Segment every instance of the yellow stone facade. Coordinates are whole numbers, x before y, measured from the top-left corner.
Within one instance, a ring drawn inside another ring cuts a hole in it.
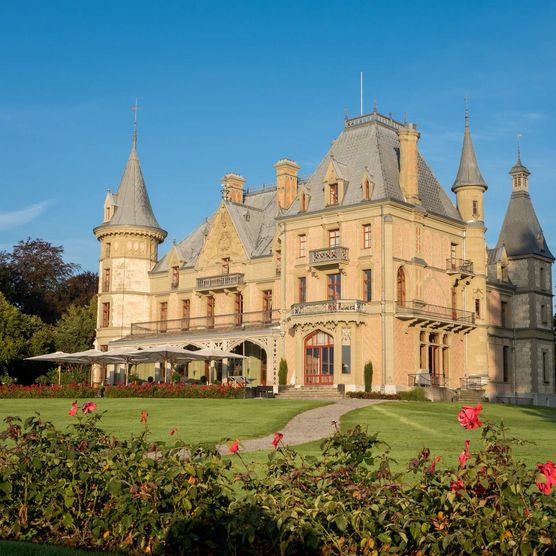
[[[224,380],[233,373],[248,376],[253,383],[278,387],[279,359],[288,361],[287,384],[298,387],[339,386],[347,391],[364,389],[363,367],[368,361],[373,364],[373,389],[392,393],[416,386],[432,386],[449,399],[453,392],[472,383],[481,385],[492,398],[514,394],[519,382],[522,394],[540,391],[530,378],[537,370],[521,370],[517,380],[518,362],[509,367],[507,345],[516,350],[510,306],[518,290],[508,278],[508,268],[521,263],[509,260],[502,248],[496,256],[486,248],[484,217],[486,184],[465,153],[472,146],[466,134],[461,169],[453,189],[458,203],[455,208],[418,152],[419,133],[413,124],[402,124],[377,113],[346,121],[344,130],[311,178],[298,178],[299,166],[287,158],[275,163],[276,187],[249,191],[242,176],[232,173],[222,177],[222,200],[215,213],[181,243],[174,243],[163,257],[158,257],[158,246],[167,234],[144,215],[145,206],[135,208],[145,219],[142,225],[110,225],[114,215],[122,214],[126,187],[138,187],[137,182],[122,183],[117,195],[106,197],[104,223],[94,230],[101,246],[97,346],[103,349],[121,345],[138,346],[164,344],[231,349],[248,356],[239,366],[226,360],[213,371],[196,362],[184,369],[184,377]],[[537,259],[545,266],[546,288],[550,288],[551,254]],[[554,373],[541,383],[547,394],[554,393]],[[118,372],[96,378],[117,382]],[[548,363],[553,365],[554,351],[548,352]]]

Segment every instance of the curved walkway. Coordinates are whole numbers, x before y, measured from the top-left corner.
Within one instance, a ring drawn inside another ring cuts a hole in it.
[[[288,422],[285,427],[279,430],[284,436],[282,440],[285,444],[292,446],[323,439],[335,431],[334,422],[339,423],[341,416],[355,409],[384,402],[389,400],[377,400],[355,399],[346,398],[339,400],[332,404],[306,411],[297,415]],[[255,439],[240,441],[240,446],[243,452],[262,450],[267,450],[272,448],[274,433],[267,436]],[[221,454],[229,454],[228,445],[221,445],[217,448]]]

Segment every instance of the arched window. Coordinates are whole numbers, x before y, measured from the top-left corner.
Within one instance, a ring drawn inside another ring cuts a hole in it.
[[[318,330],[308,336],[305,341],[305,385],[316,385],[333,384],[334,380],[334,341],[332,336],[322,331]]]
[[[397,274],[397,303],[400,305],[405,305],[406,299],[406,293],[405,272],[403,267],[399,267]]]

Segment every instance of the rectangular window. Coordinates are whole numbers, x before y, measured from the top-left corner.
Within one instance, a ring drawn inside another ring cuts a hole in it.
[[[542,351],[542,364],[543,382],[546,384],[550,383],[549,382],[548,361],[548,352],[546,351]]]
[[[111,213],[110,208],[108,205],[105,209],[105,222],[109,221],[111,216]]]
[[[366,179],[363,186],[363,198],[364,200],[368,200],[370,197],[370,184],[368,179]]]
[[[351,374],[351,345],[342,345],[342,374]]]
[[[329,197],[329,203],[330,205],[334,205],[338,204],[338,185],[337,183],[335,184],[331,184],[329,187],[330,196]]]
[[[272,312],[273,314],[272,305],[272,290],[265,290],[261,293],[263,293],[263,322],[268,323],[272,322]]]
[[[329,248],[335,248],[340,246],[340,230],[338,229],[332,229],[334,230],[329,230]]]
[[[179,268],[180,267],[176,266],[171,268],[171,288],[174,289],[178,288],[179,284]]]
[[[501,326],[504,327],[508,327],[508,325],[507,318],[508,320],[507,307],[508,303],[506,301],[502,301],[501,304]]]
[[[476,318],[481,318],[481,306],[480,299],[475,299],[475,314]]]
[[[105,292],[109,292],[110,290],[110,285],[111,279],[110,277],[111,271],[108,267],[108,269],[104,269],[103,278],[103,286],[102,291]]]
[[[336,300],[341,299],[341,275],[342,274],[338,273],[328,275],[328,300]]]
[[[110,304],[109,302],[105,302],[103,303],[102,304],[102,327],[109,327],[110,325]]]
[[[214,296],[208,296],[207,299],[207,328],[211,328],[210,329],[214,328],[215,322],[215,300]]]
[[[240,327],[243,323],[243,295],[240,293],[235,293],[234,306],[235,325]]]
[[[547,312],[547,308],[546,305],[542,304],[540,310],[541,308],[541,320],[542,324],[548,324]]]
[[[181,329],[184,330],[188,330],[190,326],[190,301],[189,299],[185,299],[183,300],[182,301],[182,318]]]
[[[301,303],[305,303],[306,301],[306,277],[301,277],[299,278],[298,279],[298,302]]]
[[[503,382],[509,382],[509,376],[510,354],[510,346],[503,346],[502,351],[502,364],[503,378]]]
[[[307,254],[307,239],[305,234],[302,234],[298,236],[298,256],[301,257],[305,257]]]
[[[163,333],[167,331],[168,317],[168,303],[166,302],[161,302],[159,305],[159,318],[160,322],[159,331]]]
[[[369,269],[363,271],[363,300],[369,303],[372,299],[372,271]]]
[[[105,245],[105,257],[108,258],[111,256],[111,243],[109,242],[108,241]]]
[[[229,274],[230,270],[230,258],[228,257],[222,259],[222,264],[221,266],[222,270],[222,274]]]
[[[453,243],[451,243],[450,248],[450,257],[452,261],[456,261],[455,260],[457,257],[457,244]]]
[[[544,267],[541,266],[540,269],[540,288],[542,289],[546,289],[545,278],[545,271]]]
[[[371,247],[371,226],[370,224],[367,224],[363,225],[363,248],[367,248],[366,249]]]
[[[479,216],[479,204],[477,200],[473,200],[472,203],[472,213],[474,218],[480,217]]]

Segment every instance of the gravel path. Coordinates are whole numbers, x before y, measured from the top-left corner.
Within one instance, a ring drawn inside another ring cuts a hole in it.
[[[283,442],[288,445],[297,445],[325,438],[334,432],[333,420],[339,423],[341,416],[355,409],[385,402],[385,400],[346,399],[339,400],[332,404],[303,412],[291,419],[280,432],[284,434]],[[261,438],[241,441],[240,445],[242,452],[272,449],[273,434]],[[228,445],[222,445],[217,448],[221,454],[229,454]]]

